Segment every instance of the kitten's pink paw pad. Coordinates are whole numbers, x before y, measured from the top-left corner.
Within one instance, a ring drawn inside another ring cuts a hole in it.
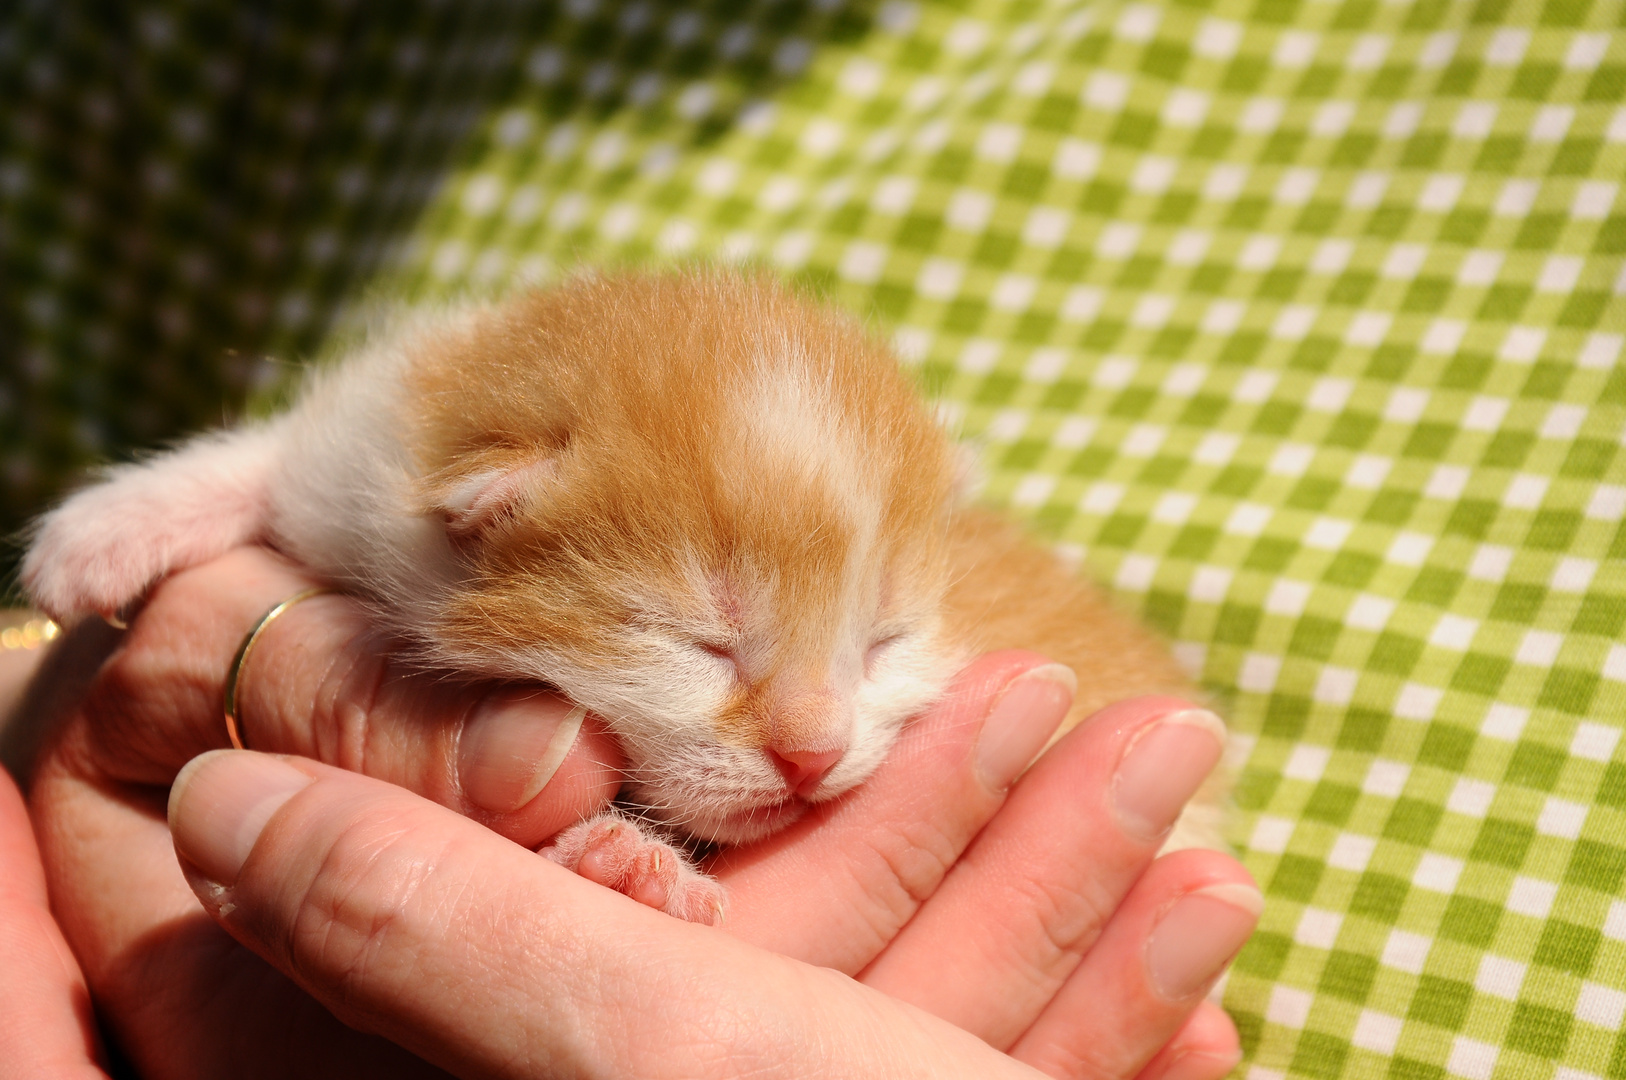
[[[605,815],[579,824],[560,834],[541,854],[584,877],[615,890],[639,902],[685,920],[712,926],[721,921],[723,909],[723,890],[717,882],[694,869],[680,850],[643,832],[635,823],[618,816]]]

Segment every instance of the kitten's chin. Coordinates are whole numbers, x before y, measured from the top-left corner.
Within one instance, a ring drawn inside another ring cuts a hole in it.
[[[753,806],[723,813],[695,815],[684,823],[684,831],[706,841],[730,845],[738,845],[752,842],[788,826],[803,817],[812,805],[802,798],[792,797],[777,803]]]

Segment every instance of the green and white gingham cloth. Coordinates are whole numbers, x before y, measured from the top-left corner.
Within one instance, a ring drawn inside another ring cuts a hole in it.
[[[1626,1080],[1626,634],[1626,199],[1626,6],[1585,0],[1167,0],[682,4],[569,0],[556,6],[483,5],[453,27],[432,7],[390,25],[271,28],[291,100],[334,116],[304,212],[239,344],[299,352],[364,317],[373,297],[431,298],[554,278],[578,265],[748,259],[776,268],[885,327],[951,422],[985,450],[989,500],[1009,506],[1169,635],[1187,666],[1226,703],[1243,764],[1232,838],[1269,895],[1262,926],[1223,986],[1246,1047],[1248,1080],[1387,1076],[1400,1080]],[[335,75],[333,35],[376,61],[369,78]],[[191,29],[172,36],[198,67],[205,51]],[[59,295],[42,275],[34,304]]]

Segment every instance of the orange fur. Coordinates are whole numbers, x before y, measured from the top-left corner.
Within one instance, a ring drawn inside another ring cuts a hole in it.
[[[830,382],[878,457],[863,464],[892,487],[885,532],[917,550],[890,589],[933,589],[945,573],[947,630],[963,656],[1000,648],[1030,648],[1075,668],[1080,690],[1066,727],[1110,702],[1143,693],[1193,694],[1192,687],[1160,642],[1012,525],[984,510],[962,507],[953,513],[947,549],[939,541],[953,473],[946,442],[886,350],[845,317],[795,297],[764,279],[717,275],[597,277],[519,298],[460,339],[423,342],[425,361],[413,369],[426,497],[479,469],[537,454],[560,455],[561,489],[573,488],[579,497],[522,506],[482,553],[477,586],[446,614],[448,632],[495,644],[506,637],[546,635],[590,652],[610,640],[595,630],[596,621],[628,617],[609,566],[643,576],[669,596],[683,595],[682,570],[669,556],[681,552],[724,567],[737,549],[756,551],[787,576],[779,584],[799,620],[783,628],[783,649],[773,670],[793,663],[829,632],[834,599],[820,592],[847,554],[850,538],[828,529],[832,506],[787,504],[775,496],[801,488],[765,461],[744,499],[731,499],[708,469],[723,425],[729,380],[744,378],[766,332],[805,342],[815,371]],[[727,741],[760,746],[775,702],[760,686],[743,687],[718,727]],[[614,651],[601,651],[603,665],[618,663]]]
[[[708,720],[721,746],[784,753],[842,752],[855,729],[851,638],[856,613],[879,651],[893,632],[910,639],[917,689],[933,663],[956,665],[985,650],[1025,647],[1072,667],[1079,691],[1057,737],[1108,703],[1150,693],[1201,699],[1160,641],[1014,526],[986,510],[958,505],[953,450],[886,349],[839,312],[802,300],[762,277],[698,273],[591,278],[525,297],[420,342],[421,360],[412,370],[424,498],[431,504],[484,471],[508,469],[503,490],[530,484],[468,551],[473,573],[443,610],[440,632],[492,654],[514,639],[561,643],[577,666],[612,680],[629,668],[660,671],[668,663],[623,628],[645,622],[735,663],[737,682]],[[1226,779],[1220,774],[1204,788],[1171,843],[1215,844]],[[673,790],[670,770],[645,790]],[[660,758],[645,729],[642,754]]]
[[[982,508],[965,508],[956,514],[952,534],[952,560],[955,578],[947,600],[950,633],[973,653],[1006,648],[1032,649],[1073,668],[1078,677],[1078,691],[1062,732],[1107,704],[1140,695],[1165,693],[1192,698],[1193,688],[1160,639],[1119,609],[1095,587],[1071,574],[1054,555],[1038,546],[1015,525]]]
[[[718,720],[718,736],[731,745],[760,746],[776,736],[798,746],[819,744],[830,724],[816,716],[826,675],[820,666],[848,602],[829,587],[848,573],[858,530],[826,485],[808,483],[795,457],[753,456],[729,410],[763,367],[790,364],[813,386],[827,387],[837,417],[869,452],[854,481],[882,492],[878,533],[896,594],[936,598],[947,579],[944,540],[954,475],[948,445],[886,350],[848,320],[757,278],[722,275],[599,277],[520,297],[486,319],[424,339],[411,374],[426,504],[479,470],[551,453],[558,467],[546,490],[519,502],[478,548],[471,587],[444,611],[444,632],[495,648],[517,636],[561,641],[608,669],[623,661],[607,624],[661,615],[640,606],[636,592],[653,591],[703,620],[711,597],[695,596],[688,570],[692,562],[719,570],[722,589],[771,577],[777,606],[797,617],[776,627],[770,655],[755,658],[753,678]],[[732,645],[739,628],[718,625],[719,645]]]

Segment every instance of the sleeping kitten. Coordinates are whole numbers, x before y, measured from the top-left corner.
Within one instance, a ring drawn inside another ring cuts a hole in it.
[[[933,703],[957,668],[985,649],[1028,647],[1074,668],[1080,687],[1065,728],[1107,703],[1148,692],[1193,693],[1157,641],[1005,522],[958,499],[956,453],[886,349],[848,317],[801,299],[760,277],[697,273],[590,277],[502,302],[410,317],[311,380],[293,410],[271,421],[201,438],[143,463],[118,467],[41,520],[22,578],[36,604],[57,617],[121,611],[164,575],[250,541],[268,544],[372,604],[378,618],[423,664],[493,677],[545,681],[604,718],[623,743],[631,767],[623,794],[653,819],[706,841],[743,843],[781,827],[872,774],[905,721]],[[611,812],[567,830],[545,853],[573,868],[588,851],[623,868],[620,890],[686,918],[712,922],[720,911],[720,891],[652,830]],[[1217,846],[1217,794],[1208,792],[1180,823],[1172,844]]]

